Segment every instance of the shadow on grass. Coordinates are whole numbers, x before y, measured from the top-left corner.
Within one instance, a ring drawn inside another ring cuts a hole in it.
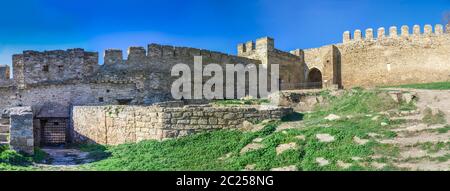
[[[69,146],[71,148],[77,149],[83,152],[85,152],[89,153],[87,157],[92,160],[94,160],[91,162],[99,161],[107,158],[111,156],[111,152],[107,151],[108,148],[106,146],[98,144],[74,144]]]
[[[304,114],[296,112],[295,112],[293,113],[292,113],[283,117],[281,120],[283,122],[288,122],[299,121],[303,120],[304,116]]]

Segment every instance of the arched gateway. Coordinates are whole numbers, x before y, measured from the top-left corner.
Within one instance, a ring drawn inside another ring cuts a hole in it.
[[[308,88],[322,88],[322,74],[320,70],[316,68],[312,68],[308,73]]]

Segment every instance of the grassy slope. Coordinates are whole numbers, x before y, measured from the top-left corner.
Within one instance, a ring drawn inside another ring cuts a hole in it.
[[[406,88],[423,89],[442,90],[449,90],[450,88],[450,82],[434,82],[434,83],[416,84],[411,84],[395,86],[389,86],[392,87]]]
[[[370,139],[367,133],[376,133],[386,137],[391,137],[396,135],[386,128],[381,128],[380,122],[395,124],[384,117],[372,121],[372,116],[365,116],[370,114],[374,115],[378,112],[401,107],[383,94],[373,91],[368,92],[359,90],[352,90],[339,98],[329,97],[333,103],[327,107],[317,108],[315,112],[304,116],[305,128],[287,130],[283,132],[274,132],[275,128],[282,122],[274,122],[267,124],[264,130],[255,133],[225,130],[194,135],[179,139],[160,142],[154,141],[145,141],[135,144],[127,144],[109,148],[107,152],[112,153],[109,158],[83,167],[84,169],[107,170],[243,170],[247,164],[254,164],[257,170],[270,170],[271,168],[292,165],[296,165],[299,170],[341,170],[336,164],[338,160],[354,164],[349,170],[374,170],[358,164],[351,160],[352,157],[361,157],[363,163],[373,161],[368,157],[376,152],[386,155],[396,155],[397,149],[371,141],[364,145],[359,145],[353,142],[353,136]],[[239,151],[256,137],[264,138],[262,143],[266,147],[240,155]],[[278,144],[296,142],[299,147],[295,150],[289,150],[277,156],[275,149]],[[329,144],[320,142],[314,136],[318,133],[329,133],[337,139]],[[327,121],[322,118],[331,113],[343,116],[352,115],[351,119],[332,121]],[[324,157],[332,164],[320,168],[314,160],[318,157]],[[232,152],[230,157],[224,160],[218,159]],[[298,134],[306,136],[306,140],[297,139]]]

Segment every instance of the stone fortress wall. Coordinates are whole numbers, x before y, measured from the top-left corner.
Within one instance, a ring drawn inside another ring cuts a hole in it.
[[[223,67],[228,64],[256,64],[271,72],[271,65],[279,64],[280,70],[279,83],[283,90],[310,88],[349,88],[357,86],[370,87],[375,86],[442,81],[450,81],[450,26],[435,25],[437,26],[426,25],[423,29],[416,25],[411,30],[406,26],[402,26],[399,33],[396,27],[389,27],[389,34],[382,28],[378,29],[376,36],[373,29],[367,29],[364,34],[359,30],[354,31],[353,38],[349,31],[343,33],[343,43],[336,44],[310,49],[298,49],[287,52],[275,48],[275,40],[267,37],[237,45],[237,56],[201,49],[151,44],[146,47],[130,47],[126,54],[116,49],[109,49],[104,52],[104,62],[101,66],[98,62],[98,53],[75,49],[38,52],[34,51],[25,51],[20,54],[13,55],[12,72],[14,79],[10,79],[11,70],[8,66],[0,65],[0,114],[5,114],[8,108],[26,106],[30,106],[35,120],[34,125],[40,124],[39,120],[45,120],[49,118],[70,118],[74,115],[72,108],[79,106],[90,107],[98,107],[108,105],[149,105],[160,102],[173,100],[170,93],[172,83],[179,77],[172,77],[170,73],[173,66],[180,63],[187,64],[194,73],[194,56],[203,56],[203,66],[212,63],[218,64]],[[174,134],[185,134],[183,130]],[[209,77],[204,77],[203,82],[207,81]],[[174,133],[167,133],[168,137]]]
[[[434,28],[430,25],[425,25],[422,32],[420,25],[413,25],[412,30],[407,26],[401,26],[400,31],[394,26],[389,28],[389,32],[387,35],[384,28],[378,28],[376,36],[371,28],[365,30],[365,35],[359,30],[355,30],[352,37],[349,31],[344,32],[343,37],[343,43],[305,50],[305,61],[308,68],[318,68],[327,77],[330,72],[327,68],[331,63],[336,64],[339,72],[334,72],[336,77],[341,79],[340,87],[349,88],[357,86],[368,87],[390,85],[444,81],[450,81],[450,29],[448,24],[445,31],[443,25],[437,24]]]
[[[148,46],[148,51],[142,47],[130,47],[124,60],[122,50],[105,50],[103,65],[98,65],[98,53],[87,52],[82,49],[72,49],[65,51],[47,51],[43,52],[27,51],[13,56],[13,67],[14,79],[10,79],[6,75],[8,67],[0,67],[1,71],[6,71],[0,77],[0,96],[4,99],[0,99],[0,108],[28,105],[33,106],[35,111],[45,104],[55,104],[68,108],[73,105],[97,105],[120,104],[124,102],[128,104],[149,104],[171,100],[170,89],[172,82],[178,77],[171,77],[170,72],[173,65],[180,63],[188,64],[193,72],[194,56],[202,56],[204,65],[211,63],[223,64],[260,64],[261,61],[211,51],[192,48],[177,47],[152,44]],[[209,80],[205,76],[204,81]]]

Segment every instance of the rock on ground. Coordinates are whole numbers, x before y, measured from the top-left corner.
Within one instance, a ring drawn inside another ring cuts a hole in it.
[[[329,164],[329,161],[322,157],[318,157],[317,159],[316,157],[316,161],[319,165],[320,166],[325,166]]]
[[[377,169],[381,169],[385,167],[387,165],[385,163],[373,162],[370,164]]]
[[[299,135],[294,138],[296,138],[300,140],[306,140],[306,139],[305,135]]]
[[[230,153],[228,153],[223,156],[217,159],[221,160],[225,160],[231,157],[232,155],[231,151]]]
[[[256,132],[262,130],[264,127],[264,122],[258,124],[254,124],[248,121],[244,121],[242,124],[242,129],[245,131]]]
[[[352,164],[350,163],[346,163],[340,160],[338,160],[337,163],[338,166],[342,168],[346,169],[350,167],[351,167]]]
[[[355,136],[354,138],[353,136],[353,141],[359,145],[364,145],[370,141],[367,139],[362,139],[357,136]]]
[[[286,151],[291,149],[295,149],[297,148],[297,144],[294,142],[290,142],[292,143],[282,144],[281,144],[276,147],[276,151],[277,155],[278,155]]]
[[[289,166],[274,168],[272,168],[271,171],[298,171],[297,167],[295,165],[291,165]]]
[[[332,121],[337,120],[341,118],[340,116],[333,114],[331,114],[326,117],[324,118],[327,120]]]
[[[261,143],[263,140],[263,138],[256,138],[251,142],[257,143]]]
[[[244,171],[251,171],[255,169],[256,165],[254,164],[248,164],[247,166],[246,164]]]
[[[321,142],[331,142],[335,140],[335,138],[329,134],[316,134],[316,138]]]
[[[262,144],[258,143],[251,143],[245,146],[245,147],[241,149],[240,154],[244,154],[250,151],[256,150],[260,149],[264,147]]]
[[[285,122],[280,125],[276,128],[276,132],[277,132],[289,129],[299,129],[303,127],[304,127],[304,122],[302,121],[295,121],[291,122]]]

